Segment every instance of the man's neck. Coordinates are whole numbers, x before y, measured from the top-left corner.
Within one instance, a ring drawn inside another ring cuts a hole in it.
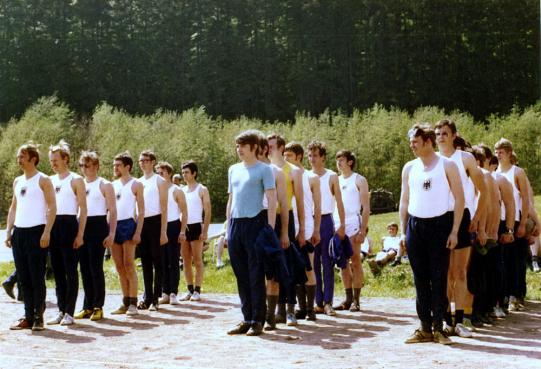
[[[324,166],[320,166],[322,167],[313,167],[312,170],[314,173],[320,176],[325,174],[326,170]]]
[[[286,164],[286,162],[283,156],[275,157],[273,156],[271,159],[271,163],[281,168],[285,166]]]
[[[122,175],[120,178],[121,182],[124,184],[125,184],[131,180],[131,176],[130,173],[129,173]]]
[[[186,183],[189,189],[191,189],[195,188],[198,184],[198,182],[194,180],[193,180],[189,182],[187,181]]]
[[[147,179],[151,177],[155,174],[153,171],[147,171],[149,172],[144,172],[144,176],[146,180]]]
[[[512,165],[510,161],[500,161],[499,164],[499,169],[504,172],[506,172],[510,169],[511,169],[513,165]]]
[[[255,165],[258,161],[258,159],[254,156],[255,157],[246,158],[242,160],[242,163],[246,166],[250,166]]]
[[[346,170],[341,171],[341,174],[344,179],[346,179],[350,177],[353,173],[354,172],[350,169],[346,169]]]
[[[440,153],[446,157],[451,157],[456,151],[456,150],[453,146],[449,146],[445,145],[444,147],[443,145],[438,147]]]
[[[434,151],[430,151],[430,152],[422,156],[419,156],[419,158],[423,163],[425,166],[426,167],[430,166],[434,161],[438,159],[438,157]]]
[[[90,183],[95,181],[98,177],[97,174],[95,175],[90,175],[85,177],[86,181],[86,182]]]
[[[294,165],[298,168],[300,169],[301,173],[304,173],[305,169],[302,165],[303,164],[299,162],[296,162],[292,164]]]
[[[59,171],[56,173],[60,179],[63,179],[67,177],[70,173],[69,169],[66,168],[66,169]]]
[[[23,172],[26,178],[31,178],[39,172],[35,166],[32,167],[27,169],[23,169]]]

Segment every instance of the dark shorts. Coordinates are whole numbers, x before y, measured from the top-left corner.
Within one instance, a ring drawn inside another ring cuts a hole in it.
[[[472,234],[468,231],[471,223],[471,217],[469,209],[465,209],[461,223],[458,231],[457,240],[457,244],[455,249],[460,249],[470,247],[472,246]]]
[[[186,230],[186,240],[190,242],[199,240],[199,238],[202,232],[202,224],[200,223],[196,223],[192,224],[188,224]]]
[[[125,242],[132,239],[136,229],[137,224],[134,219],[128,218],[130,219],[126,219],[118,221],[116,230],[114,242],[121,245]]]
[[[306,271],[311,271],[312,269],[310,261],[309,254],[314,252],[315,249],[311,243],[307,241],[303,247],[300,247],[297,240],[295,240],[294,245],[298,250],[306,266]]]

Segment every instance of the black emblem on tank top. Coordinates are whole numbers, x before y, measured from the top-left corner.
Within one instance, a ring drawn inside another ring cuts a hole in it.
[[[117,201],[120,200],[121,196],[121,193],[120,192],[116,194],[116,197]]]
[[[427,179],[423,182],[423,188],[425,191],[429,191],[431,188],[431,179],[429,178]]]
[[[55,188],[55,192],[58,193],[60,192],[61,188],[61,186],[56,186]]]
[[[21,196],[22,196],[24,197],[26,193],[27,189],[26,187],[22,187],[20,191]]]
[[[90,191],[89,189],[86,189],[86,196],[88,196]]]

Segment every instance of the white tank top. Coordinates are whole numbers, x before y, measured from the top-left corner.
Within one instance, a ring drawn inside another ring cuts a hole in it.
[[[160,202],[158,185],[157,184],[158,178],[158,174],[154,174],[148,178],[142,177],[138,180],[143,184],[144,188],[145,215],[144,216],[145,218],[161,214]]]
[[[449,207],[451,195],[450,187],[445,173],[444,162],[449,159],[438,156],[438,161],[433,169],[425,172],[424,165],[420,159],[415,159],[410,170],[408,179],[409,189],[409,198],[408,213],[413,216],[420,218],[431,218],[440,216],[449,211]]]
[[[321,195],[321,211],[322,215],[333,214],[335,206],[335,199],[331,191],[330,184],[330,176],[335,173],[329,169],[325,169],[325,173],[321,176],[319,176],[320,181]],[[312,173],[314,171],[309,171]]]
[[[356,217],[360,215],[361,210],[360,197],[360,192],[357,186],[356,181],[358,174],[353,172],[347,179],[342,176],[343,175],[339,176],[339,184],[341,192],[342,197],[342,201],[344,205],[345,215],[346,218]],[[336,211],[334,212],[338,215]]]
[[[44,194],[39,185],[40,178],[45,175],[38,171],[35,175],[28,179],[23,175],[17,178],[15,189],[14,188],[17,205],[14,225],[19,228],[28,228],[46,224],[46,220],[47,206]]]
[[[314,220],[313,216],[314,210],[314,205],[313,196],[309,181],[310,176],[308,172],[304,170],[302,177],[303,192],[304,200],[305,222],[305,238],[308,239],[312,237],[314,228]]]
[[[202,185],[198,184],[193,191],[190,191],[188,186],[184,186],[183,190],[185,194],[188,212],[188,220],[187,224],[202,223],[203,219],[203,202],[201,196],[200,197],[201,186]],[[266,197],[264,195],[264,200]]]
[[[400,248],[400,236],[394,236],[396,237],[389,236],[387,236],[383,238],[383,251],[388,251],[391,249],[399,250]]]
[[[174,196],[174,191],[178,189],[180,189],[177,185],[173,184],[169,187],[168,192],[168,201],[167,216],[167,220],[168,222],[177,221],[180,219],[180,210],[177,202],[175,201]]]
[[[520,196],[520,192],[516,186],[515,177],[516,166],[514,165],[506,172],[504,172],[499,168],[495,171],[507,179],[511,183],[513,190],[513,196],[515,204],[515,221],[520,221],[520,213],[522,206],[522,199]],[[500,219],[505,221],[505,211],[506,213],[505,207],[503,201],[501,203],[501,215]]]
[[[103,183],[108,183],[104,178],[98,177],[93,182],[89,182],[85,179],[86,192],[87,202],[87,216],[103,216],[107,214],[107,206],[105,197],[102,192],[100,186]]]
[[[81,176],[70,172],[68,176],[61,180],[58,174],[50,177],[55,191],[56,197],[57,211],[57,215],[78,215],[78,205],[77,198],[73,190],[71,183],[72,180]]]
[[[464,166],[462,158],[462,151],[456,149],[453,154],[449,159],[453,161],[457,165],[459,172],[464,192],[465,204],[465,208],[469,209],[471,218],[475,215],[476,207],[476,198],[475,187],[471,179],[468,175]],[[450,209],[454,209],[454,198],[455,197],[451,196]]]
[[[133,219],[135,215],[136,203],[136,197],[132,190],[132,186],[135,180],[136,179],[132,178],[125,184],[122,184],[120,179],[114,181],[113,186],[115,193],[117,212],[117,220],[120,221],[120,220]]]

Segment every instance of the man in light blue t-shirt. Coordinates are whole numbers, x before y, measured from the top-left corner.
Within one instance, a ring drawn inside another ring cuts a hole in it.
[[[228,233],[228,245],[231,264],[236,277],[242,312],[245,319],[227,334],[245,334],[251,336],[256,336],[262,333],[266,309],[266,299],[265,279],[263,263],[256,256],[256,240],[261,230],[267,223],[274,229],[276,213],[276,193],[274,176],[271,167],[257,160],[258,144],[260,133],[254,130],[248,130],[236,137],[236,150],[241,162],[230,166],[228,173],[228,190],[229,196],[227,205]],[[266,195],[269,204],[266,216],[263,210],[263,199]]]

